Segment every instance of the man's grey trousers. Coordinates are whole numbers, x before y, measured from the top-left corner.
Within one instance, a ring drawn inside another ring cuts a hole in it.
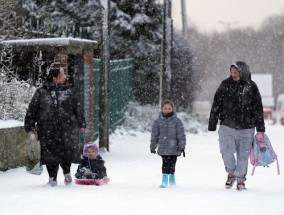
[[[250,150],[252,146],[255,128],[247,129],[235,129],[224,125],[220,125],[218,132],[219,136],[219,141],[220,151],[222,155],[223,161],[225,165],[225,170],[228,172],[226,173],[235,175],[237,182],[246,180],[247,169],[248,165],[248,161]]]

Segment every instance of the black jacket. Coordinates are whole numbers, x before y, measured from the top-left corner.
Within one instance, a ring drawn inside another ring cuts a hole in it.
[[[208,129],[210,131],[215,131],[219,119],[221,125],[225,125],[232,128],[239,129],[245,129],[252,128],[256,127],[257,131],[265,131],[264,121],[263,114],[263,107],[261,97],[257,85],[251,80],[244,80],[234,81],[231,76],[223,81],[217,90],[215,95],[210,114]]]
[[[86,178],[101,179],[107,176],[106,168],[104,165],[105,162],[100,155],[96,155],[98,156],[94,159],[90,159],[87,157],[83,157],[82,161],[81,159],[81,163],[78,167],[77,172],[75,175],[75,177],[79,179]],[[91,175],[90,175],[86,177],[84,175],[84,171],[85,173],[86,169],[90,171],[92,173],[94,173],[94,177]]]
[[[29,105],[25,119],[25,127],[26,133],[34,129],[37,124],[37,132],[41,145],[41,164],[56,164],[64,162],[68,162],[80,163],[80,153],[77,138],[78,128],[85,128],[86,126],[84,114],[83,103],[77,99],[73,87],[67,84],[58,85],[58,86],[49,82],[45,82],[43,86],[37,89]]]

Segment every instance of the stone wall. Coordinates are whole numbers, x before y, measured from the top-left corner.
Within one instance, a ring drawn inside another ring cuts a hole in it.
[[[14,127],[12,128],[4,128],[0,129],[0,171],[3,171],[25,165],[27,155],[26,154],[26,147],[28,139],[28,136],[24,129],[24,127]]]

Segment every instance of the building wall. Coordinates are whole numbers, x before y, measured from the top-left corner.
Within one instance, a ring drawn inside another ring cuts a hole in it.
[[[21,166],[24,166],[27,160],[26,148],[28,140],[28,136],[24,129],[24,127],[14,127],[12,128],[6,128],[0,129],[0,171],[5,171],[9,169],[14,168]]]

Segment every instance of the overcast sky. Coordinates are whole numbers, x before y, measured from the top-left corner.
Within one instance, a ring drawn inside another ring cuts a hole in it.
[[[284,0],[185,0],[189,25],[195,25],[200,31],[205,32],[211,32],[215,30],[220,31],[226,29],[230,25],[231,29],[250,26],[255,28],[259,27],[263,20],[267,17],[273,15],[280,14],[284,14]],[[181,0],[172,0],[172,16],[174,20],[174,24],[175,28],[181,28]],[[162,2],[164,0],[159,0]]]

